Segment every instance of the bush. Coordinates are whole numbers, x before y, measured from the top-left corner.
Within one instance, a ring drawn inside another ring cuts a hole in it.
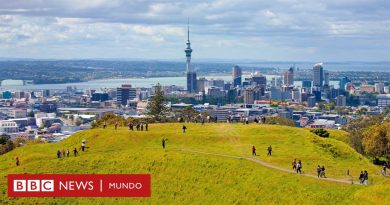
[[[324,138],[328,138],[329,136],[329,132],[324,129],[320,128],[321,129],[314,129],[309,131],[319,136]]]

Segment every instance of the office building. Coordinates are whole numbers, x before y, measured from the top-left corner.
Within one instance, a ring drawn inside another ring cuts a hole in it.
[[[329,73],[330,72],[326,71],[324,73],[324,85],[329,86],[330,84],[330,80]]]
[[[123,84],[121,87],[117,88],[116,99],[117,97],[117,106],[121,106],[119,105],[125,106],[127,105],[127,101],[130,100],[134,100],[136,97],[136,89],[134,88],[129,84]]]
[[[324,71],[322,65],[322,63],[318,63],[313,66],[313,86],[320,87],[324,86],[323,85],[324,77]]]
[[[235,65],[232,69],[233,85],[235,87],[240,87],[242,82],[242,69],[237,65]]]
[[[336,106],[346,106],[346,97],[343,95],[339,95],[338,97],[337,95],[336,102]]]
[[[379,107],[383,107],[390,106],[390,94],[380,94],[378,95],[377,96],[377,102]]]
[[[205,91],[205,89],[208,84],[208,80],[204,77],[199,77],[201,78],[197,79],[197,92],[201,92]]]
[[[315,107],[316,101],[316,97],[314,96],[310,96],[309,98],[308,96],[307,102],[307,106],[310,107]]]
[[[91,101],[98,101],[103,102],[109,100],[109,96],[108,93],[105,93],[95,92],[92,94]]]
[[[345,87],[347,83],[349,83],[352,81],[347,77],[345,76],[341,78],[339,82],[339,88],[343,90],[346,90],[346,87]]]
[[[375,92],[375,88],[374,85],[364,84],[363,83],[360,87],[360,91],[363,92],[369,93],[373,93]]]
[[[294,68],[292,67],[290,67],[289,70],[284,73],[284,85],[290,86],[294,84]]]
[[[257,73],[252,74],[250,80],[250,84],[255,86],[257,85],[262,86],[266,86],[267,82],[266,77],[262,75],[261,74],[256,72]]]
[[[264,95],[264,90],[260,89],[262,88],[258,86],[256,87],[251,87],[245,88],[243,96],[244,98],[244,103],[247,104],[254,104],[255,99],[256,100],[260,100],[262,98],[260,97]]]
[[[384,83],[376,83],[374,84],[375,90],[376,93],[383,94],[384,92]]]

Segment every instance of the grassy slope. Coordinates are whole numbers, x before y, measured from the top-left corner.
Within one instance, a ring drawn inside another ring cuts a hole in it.
[[[97,204],[99,200],[106,204],[127,204],[131,203],[164,204],[170,203],[181,204],[195,203],[200,204],[225,204],[229,203],[244,204],[266,203],[284,204],[289,203],[324,204],[379,203],[384,204],[389,200],[390,180],[375,175],[380,170],[345,144],[335,139],[324,139],[316,137],[307,130],[288,127],[232,124],[188,124],[188,134],[181,133],[181,124],[165,124],[161,125],[151,125],[150,132],[129,132],[125,127],[116,131],[111,128],[90,130],[79,133],[60,143],[35,145],[20,148],[0,157],[0,199],[7,203],[39,203],[56,202],[60,204]],[[152,173],[152,195],[150,199],[112,198],[57,198],[9,199],[4,196],[6,191],[6,177],[7,173]],[[185,153],[159,149],[162,137],[170,139],[167,144],[168,148],[184,148],[244,156],[249,156],[251,146],[256,145],[261,159],[282,167],[290,167],[291,160],[296,157],[303,160],[305,173],[315,173],[316,164],[324,164],[327,168],[327,176],[346,179],[345,173],[348,168],[355,177],[361,169],[369,170],[372,185],[367,187],[347,185],[322,181],[273,170],[245,160],[232,159],[215,156],[206,156],[193,153]],[[56,149],[79,147],[82,139],[87,139],[88,151],[75,158],[56,159]],[[268,144],[274,147],[274,156],[270,157],[265,156]],[[13,159],[16,155],[20,157],[22,166],[15,168]],[[155,147],[158,149],[151,149],[147,147]]]

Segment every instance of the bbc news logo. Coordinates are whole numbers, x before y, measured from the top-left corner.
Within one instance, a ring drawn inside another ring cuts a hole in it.
[[[11,197],[151,197],[151,176],[147,174],[71,174],[12,174],[8,176],[8,196]]]
[[[39,191],[46,192],[54,192],[54,180],[14,180],[14,184],[13,189],[14,192],[41,192]]]

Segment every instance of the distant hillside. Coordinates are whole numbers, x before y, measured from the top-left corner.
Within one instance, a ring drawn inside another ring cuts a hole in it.
[[[316,136],[305,129],[272,125],[213,124],[187,124],[187,133],[182,133],[182,124],[151,124],[148,132],[135,131],[131,132],[125,127],[115,130],[111,127],[88,130],[76,134],[57,144],[39,144],[19,148],[0,157],[0,204],[198,204],[389,204],[390,196],[390,179],[379,175],[380,167],[376,167],[346,144],[335,139],[324,139]],[[152,197],[143,199],[127,198],[22,198],[12,199],[6,197],[6,175],[11,173],[150,173],[152,177]],[[363,186],[322,180],[283,171],[285,169],[291,170],[291,161],[295,158],[303,160],[303,173],[315,175],[317,165],[325,165],[327,177],[350,182],[352,177],[346,175],[348,168],[355,182],[361,170],[367,170],[370,174],[370,186]],[[79,148],[83,138],[87,141],[88,150],[79,156],[60,159],[56,159],[56,150]],[[251,146],[256,145],[258,156],[254,157],[255,161],[251,161]],[[271,144],[273,148],[273,157],[266,156],[266,149]],[[166,151],[161,148],[161,138],[168,138]],[[17,155],[21,161],[21,166],[16,167],[13,160]],[[255,160],[273,165],[279,169],[266,167]],[[238,159],[224,156],[239,156]],[[201,154],[205,152],[216,155]],[[200,151],[198,153],[189,150]]]

